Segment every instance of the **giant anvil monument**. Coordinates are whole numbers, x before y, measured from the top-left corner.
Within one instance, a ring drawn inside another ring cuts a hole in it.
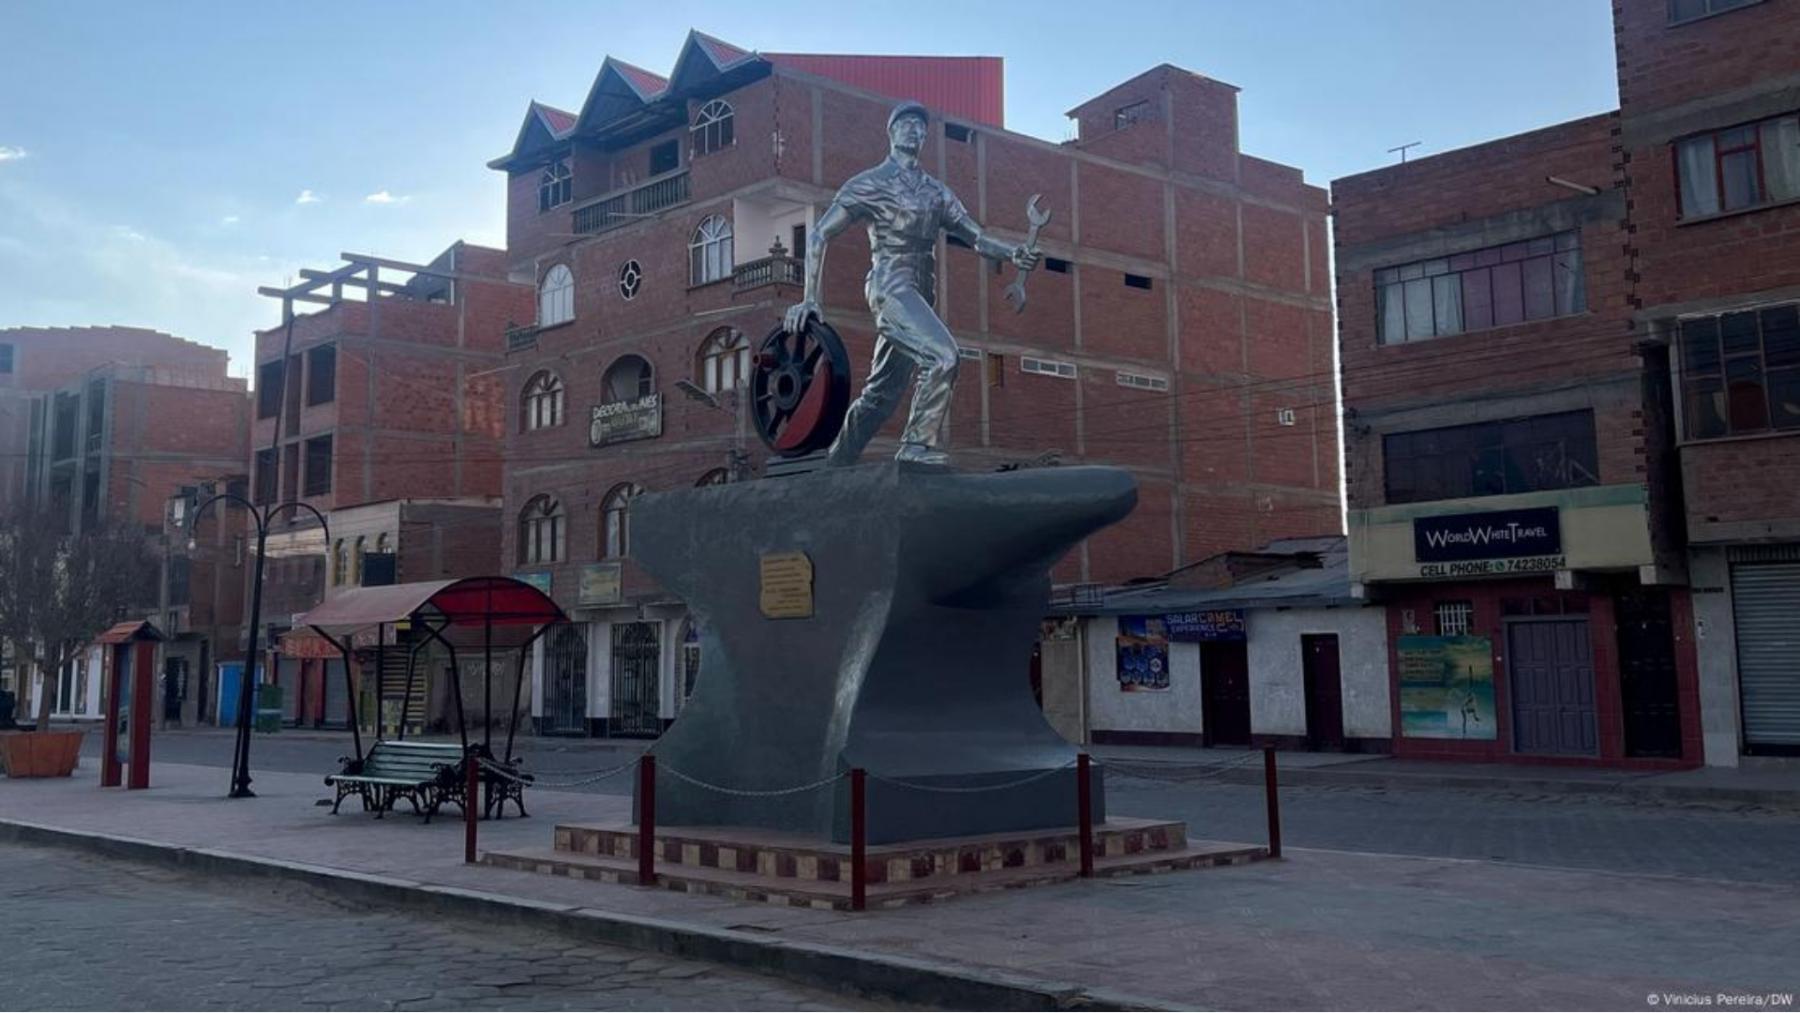
[[[1007,297],[1022,308],[1025,276],[1037,265],[1036,232],[1050,217],[1030,201],[1026,242],[1015,245],[987,236],[948,189],[917,166],[929,118],[923,106],[905,102],[889,117],[890,156],[846,182],[810,232],[803,298],[758,348],[749,393],[758,430],[777,458],[808,458],[823,465],[753,481],[647,495],[633,502],[632,554],[661,584],[686,602],[700,630],[702,673],[679,719],[655,745],[658,824],[757,827],[848,840],[850,826],[848,769],[868,771],[868,841],[876,843],[1070,826],[1076,819],[1076,749],[1050,727],[1030,693],[1027,662],[1048,600],[1050,567],[1081,539],[1125,517],[1136,504],[1136,480],[1121,468],[1075,467],[972,473],[952,469],[940,444],[958,364],[958,346],[933,309],[936,239],[945,230],[988,258],[1013,262],[1019,273]],[[873,365],[862,393],[848,406],[849,369],[842,343],[823,318],[817,297],[825,250],[833,238],[860,221],[868,227],[873,260],[865,289],[877,329]],[[899,450],[891,461],[860,466],[857,461],[917,373],[919,377]],[[1096,824],[1106,817],[1098,767],[1090,802]]]

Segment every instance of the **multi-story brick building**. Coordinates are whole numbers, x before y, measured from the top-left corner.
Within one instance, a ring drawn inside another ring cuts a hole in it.
[[[249,401],[244,380],[227,376],[228,356],[224,351],[146,329],[109,328],[23,328],[0,332],[0,394],[0,442],[7,446],[0,509],[29,504],[50,509],[72,534],[109,521],[141,527],[165,562],[162,588],[143,588],[137,606],[172,638],[160,648],[166,714],[190,721],[202,711],[211,661],[237,652],[238,621],[230,613],[240,589],[206,579],[194,584],[186,567],[185,534],[167,527],[169,504],[214,477],[241,469],[247,450]],[[57,674],[55,714],[97,719],[100,685],[80,657]]]
[[[1388,613],[1398,754],[1656,765],[1734,762],[1740,750],[1800,747],[1800,658],[1789,633],[1800,596],[1800,508],[1792,494],[1800,466],[1800,363],[1800,207],[1800,139],[1794,96],[1800,23],[1790,0],[1622,2],[1614,4],[1621,110],[1336,181],[1333,185],[1353,577]]]
[[[921,98],[937,111],[920,163],[954,190],[986,229],[1015,242],[1024,235],[1026,199],[1037,192],[1055,215],[1040,237],[1047,259],[1020,314],[1001,299],[1011,275],[948,242],[940,246],[936,302],[964,357],[947,435],[960,466],[988,469],[1054,452],[1064,461],[1121,464],[1138,474],[1141,504],[1129,520],[1080,546],[1054,572],[1065,585],[1153,576],[1228,548],[1254,546],[1279,535],[1329,533],[1339,529],[1324,194],[1297,171],[1238,151],[1236,88],[1168,65],[1155,68],[1073,109],[1080,137],[1060,145],[1003,129],[999,60],[756,55],[693,32],[667,78],[608,59],[578,114],[532,103],[511,152],[490,164],[508,174],[508,250],[513,275],[539,288],[538,318],[509,341],[505,557],[584,622],[554,636],[538,673],[540,725],[551,730],[652,734],[674,715],[699,659],[682,607],[659,592],[629,560],[629,500],[639,492],[724,480],[762,455],[734,415],[752,351],[798,297],[804,235],[843,180],[886,157],[886,118],[896,99]],[[859,384],[874,340],[862,289],[867,241],[855,232],[838,240],[827,261],[822,298],[826,317],[845,337]],[[892,454],[898,419],[868,453]]]
[[[1631,319],[1652,360],[1672,378],[1672,411],[1679,469],[1670,474],[1689,544],[1706,763],[1735,764],[1740,753],[1800,753],[1800,643],[1793,631],[1800,614],[1800,178],[1800,6],[1792,0],[1671,0],[1666,4],[1614,0],[1620,105],[1616,159],[1626,191]]]
[[[304,724],[342,723],[348,710],[340,658],[314,636],[283,637],[294,616],[347,587],[491,574],[499,567],[503,343],[509,328],[532,317],[532,289],[506,281],[506,257],[501,251],[458,242],[426,266],[354,254],[333,272],[303,271],[300,285],[262,292],[283,302],[284,324],[257,333],[255,418],[251,433],[252,499],[261,507],[303,502],[326,516],[331,544],[308,511],[291,508],[278,512],[269,537],[263,613],[265,644],[280,652],[275,673],[290,720]]]

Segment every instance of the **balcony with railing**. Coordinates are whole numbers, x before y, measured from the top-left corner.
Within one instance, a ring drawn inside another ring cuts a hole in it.
[[[598,234],[625,226],[686,202],[690,199],[690,181],[687,168],[682,168],[656,177],[639,184],[596,197],[574,208],[572,212],[574,232],[578,234]]]
[[[801,286],[804,282],[804,260],[784,255],[773,255],[735,266],[733,275],[734,291],[738,292],[770,285],[784,285]]]

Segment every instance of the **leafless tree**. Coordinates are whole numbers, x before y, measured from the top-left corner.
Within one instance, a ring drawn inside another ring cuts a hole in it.
[[[0,520],[0,636],[13,641],[22,674],[25,660],[36,659],[45,675],[35,705],[37,729],[48,728],[57,675],[83,644],[128,614],[133,605],[153,604],[157,598],[158,565],[143,527],[105,522],[75,536],[65,533],[64,517],[41,509],[23,508]],[[21,674],[18,687],[22,691],[27,678]]]

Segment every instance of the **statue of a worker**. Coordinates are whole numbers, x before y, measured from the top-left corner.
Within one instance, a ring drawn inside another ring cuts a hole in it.
[[[827,455],[831,466],[851,465],[891,414],[916,369],[921,371],[896,460],[936,464],[948,460],[939,446],[958,367],[958,346],[935,312],[935,246],[940,230],[961,239],[985,258],[1010,261],[1026,271],[1035,268],[1041,256],[1036,249],[988,238],[947,186],[922,170],[917,161],[930,123],[926,108],[912,101],[897,106],[887,119],[891,153],[882,163],[847,180],[815,225],[807,241],[803,301],[787,310],[784,326],[791,333],[799,333],[811,318],[821,318],[819,291],[824,255],[830,240],[858,221],[867,221],[873,257],[864,290],[875,319],[877,334],[871,372]]]

